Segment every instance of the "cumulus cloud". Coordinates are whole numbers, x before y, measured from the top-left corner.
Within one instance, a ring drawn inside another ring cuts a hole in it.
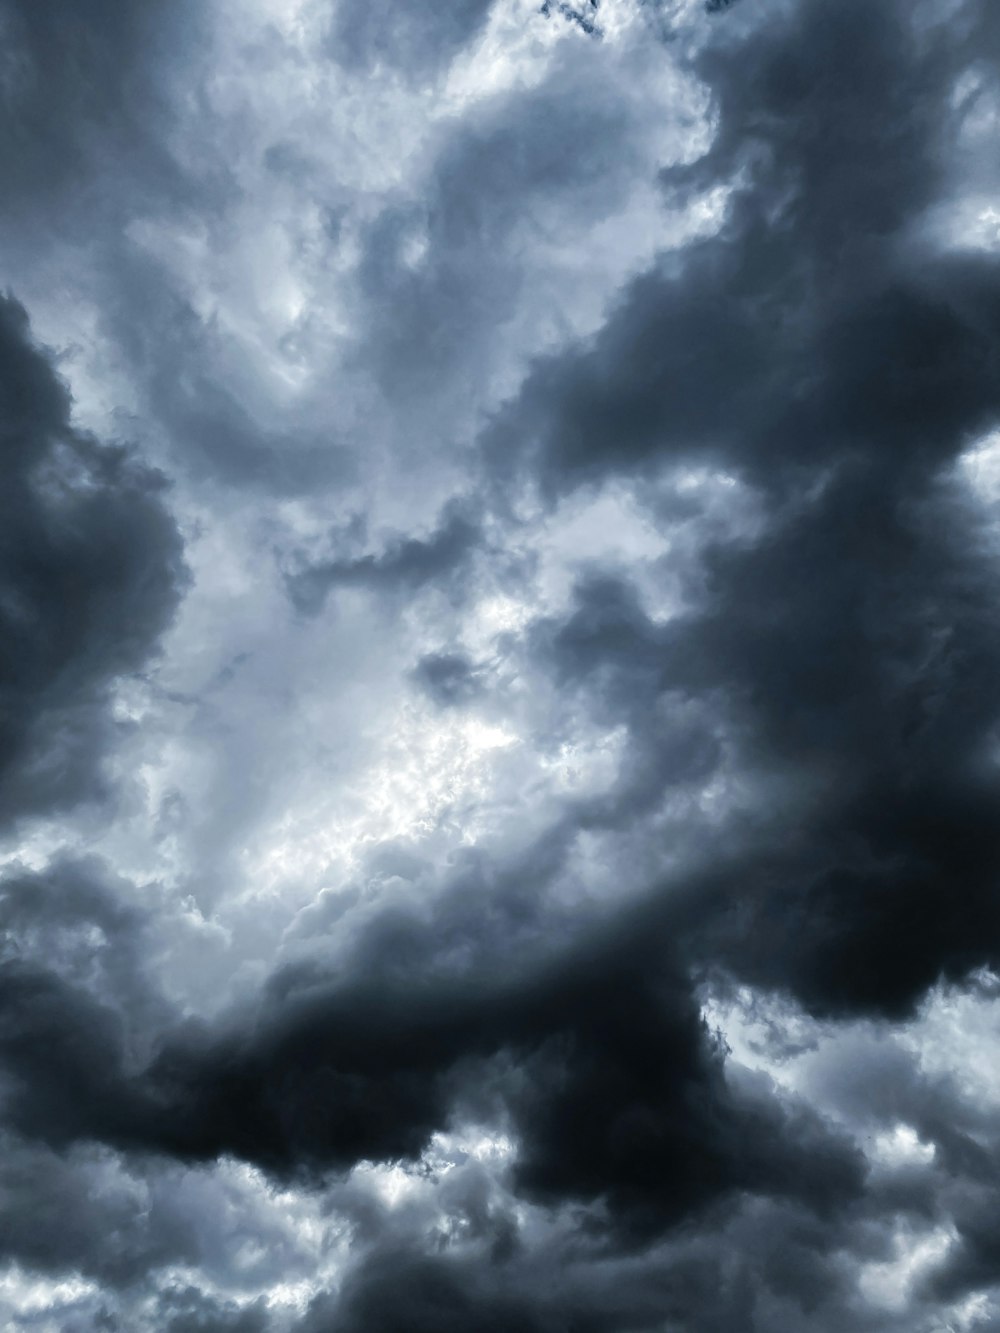
[[[989,210],[1000,29],[987,0],[455,3],[427,11],[392,1],[264,0],[213,7],[0,3],[4,296],[0,303],[0,920],[0,1313],[11,1329],[411,1330],[990,1330],[1000,1321],[996,1209],[998,986],[996,485],[999,271]]]
[[[24,308],[8,296],[0,308],[0,421],[6,461],[0,574],[3,651],[2,676],[3,721],[0,736],[0,807],[6,817],[94,796],[100,787],[96,767],[112,726],[107,694],[116,679],[140,671],[175,609],[183,581],[180,536],[163,504],[163,477],[135,461],[122,446],[103,446],[71,425],[69,395],[42,351],[32,344]]]

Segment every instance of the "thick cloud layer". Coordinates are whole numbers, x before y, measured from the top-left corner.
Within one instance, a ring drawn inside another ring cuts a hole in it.
[[[140,671],[177,605],[182,576],[180,537],[162,502],[163,478],[135,462],[122,447],[106,448],[71,427],[69,395],[43,353],[32,344],[25,310],[9,297],[0,304],[0,427],[5,465],[3,497],[0,501],[0,711],[0,817],[54,807],[100,794],[100,779],[96,767],[114,724],[108,715],[108,692],[117,678]]]
[[[1000,966],[996,499],[1000,496],[1000,268],[992,203],[1000,26],[988,0],[744,0],[740,3],[457,3],[426,14],[404,4],[258,0],[215,8],[3,5],[7,284],[0,310],[0,620],[0,1135],[0,1308],[11,1329],[346,1330],[916,1331],[1000,1328],[1000,1261],[994,1236],[1000,1120],[995,1004]]]
[[[723,104],[717,145],[683,182],[714,169],[741,170],[728,224],[676,272],[639,281],[586,355],[544,365],[499,428],[490,448],[509,466],[511,447],[525,446],[548,491],[673,459],[721,467],[759,492],[768,514],[765,534],[748,545],[729,543],[706,551],[705,587],[687,610],[661,629],[629,611],[626,594],[582,592],[578,611],[556,637],[556,655],[567,675],[602,674],[603,693],[619,685],[632,717],[666,691],[712,695],[737,730],[743,762],[788,775],[815,799],[733,889],[732,943],[711,902],[710,952],[749,980],[788,987],[809,1007],[900,1012],[942,975],[953,979],[995,959],[997,929],[992,818],[999,790],[988,746],[998,718],[989,683],[998,662],[989,531],[956,489],[951,470],[962,451],[994,425],[997,409],[997,270],[991,257],[934,254],[917,230],[942,183],[955,86],[969,59],[975,28],[907,8],[847,6],[799,6],[706,57]],[[640,704],[635,673],[646,662]]]

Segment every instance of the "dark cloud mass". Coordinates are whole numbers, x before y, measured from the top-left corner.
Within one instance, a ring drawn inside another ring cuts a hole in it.
[[[707,589],[697,605],[660,631],[640,623],[584,629],[583,608],[559,635],[568,670],[601,671],[635,703],[637,685],[651,701],[661,690],[712,691],[728,700],[753,763],[793,770],[818,796],[760,867],[747,863],[723,944],[727,965],[755,980],[790,988],[810,1007],[899,1012],[943,974],[954,978],[996,958],[994,814],[999,787],[988,751],[998,718],[990,682],[998,659],[989,532],[949,486],[948,467],[969,443],[994,425],[997,407],[997,268],[986,258],[930,255],[911,233],[939,186],[949,99],[971,36],[887,6],[873,14],[848,4],[833,10],[805,6],[711,58],[723,104],[722,130],[711,154],[736,163],[752,149],[727,227],[676,274],[638,283],[585,358],[544,367],[525,392],[527,423],[516,410],[501,432],[531,441],[547,487],[574,485],[611,470],[651,467],[667,454],[693,463],[705,454],[761,491],[772,515],[763,539],[708,550]],[[852,80],[837,82],[829,67],[850,51]],[[714,957],[720,945],[716,902],[707,929]],[[822,115],[811,103],[829,85]],[[535,428],[536,400],[546,415]]]
[[[0,100],[5,124],[0,162],[5,181],[3,213],[44,228],[60,226],[64,209],[75,210],[86,197],[99,191],[106,168],[156,174],[170,170],[169,157],[152,127],[168,113],[162,78],[175,56],[188,42],[195,13],[188,4],[167,5],[158,0],[137,7],[124,0],[90,0],[82,6],[66,0],[38,6],[29,0],[5,0],[0,7],[0,28],[4,49]]]
[[[25,310],[9,296],[0,306],[0,428],[5,462],[0,549],[0,809],[5,817],[94,797],[100,790],[97,765],[113,724],[108,715],[108,691],[118,677],[140,671],[175,609],[182,580],[181,543],[176,527],[162,503],[163,478],[134,461],[122,447],[106,448],[71,426],[69,397],[47,358],[31,341]]]
[[[10,1329],[612,1333],[919,1333],[1000,1328],[998,994],[1000,967],[1000,617],[1000,273],[994,193],[1000,28],[989,0],[770,0],[681,4],[373,3],[265,0],[200,16],[162,6],[1,3],[4,231],[16,256],[0,306],[0,1050],[0,1310]]]

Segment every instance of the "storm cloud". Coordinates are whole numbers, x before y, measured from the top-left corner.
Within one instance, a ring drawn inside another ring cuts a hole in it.
[[[0,1308],[5,1326],[26,1330],[525,1330],[606,1333],[982,1329],[1000,1326],[998,1026],[1000,649],[1000,265],[995,197],[1000,23],[987,0],[455,3],[428,12],[400,3],[256,0],[248,6],[1,5],[5,287],[0,306],[0,924]]]

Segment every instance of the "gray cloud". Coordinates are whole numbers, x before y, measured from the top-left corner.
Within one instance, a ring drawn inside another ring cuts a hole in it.
[[[379,0],[373,4],[349,0],[334,7],[328,40],[330,53],[335,60],[367,68],[383,62],[406,78],[433,77],[479,33],[490,10],[490,0],[461,0],[435,13],[422,13],[397,6],[390,0]]]
[[[4,718],[0,735],[0,807],[7,816],[96,794],[96,766],[112,729],[106,695],[115,678],[140,671],[175,609],[184,579],[179,534],[162,501],[163,478],[137,463],[122,447],[104,447],[69,424],[69,396],[45,356],[31,343],[25,311],[10,297],[0,306],[0,420],[6,461],[0,574],[3,653],[0,675]]]
[[[162,119],[169,109],[168,69],[190,46],[198,25],[192,7],[155,3],[138,10],[120,0],[100,0],[83,8],[62,2],[42,8],[19,0],[4,0],[0,13],[5,48],[3,118],[6,130],[0,164],[6,184],[4,214],[20,226],[55,226],[63,210],[76,211],[87,194],[99,188],[108,164],[149,180],[174,172],[170,156],[163,148]]]
[[[1000,1323],[996,1206],[996,762],[997,257],[986,187],[997,115],[997,19],[984,0],[601,6],[270,4],[196,20],[184,7],[0,8],[9,55],[2,67],[10,281],[25,298],[0,302],[0,528],[0,1070],[2,1317],[9,1326],[319,1333],[326,1329],[719,1330],[985,1330]]]

